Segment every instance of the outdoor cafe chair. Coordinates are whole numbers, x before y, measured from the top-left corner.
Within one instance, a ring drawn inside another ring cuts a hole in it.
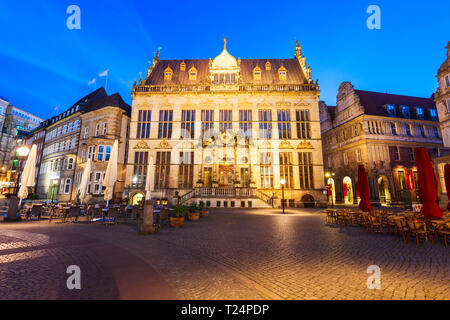
[[[430,232],[426,230],[426,224],[423,222],[419,222],[412,219],[408,219],[407,222],[409,230],[409,234],[410,236],[414,236],[416,239],[416,244],[419,245],[420,243],[420,239],[428,239],[429,233]]]
[[[398,217],[394,219],[396,227],[395,229],[395,233],[396,235],[401,234],[404,242],[407,240],[409,229],[407,226],[407,224],[405,218],[401,217]]]
[[[70,218],[72,222],[78,222],[78,219],[80,215],[80,208],[77,206],[71,206],[69,210],[69,214],[68,215]]]
[[[377,214],[369,214],[369,218],[370,230],[372,233],[377,231],[378,232],[382,232],[382,228],[381,215]]]
[[[31,217],[36,217],[38,221],[40,219],[42,215],[43,210],[43,206],[41,205],[33,205],[31,209]]]
[[[116,225],[117,223],[118,214],[119,208],[115,207],[111,207],[105,215],[105,220],[104,224],[107,226]]]
[[[447,223],[444,223],[440,224],[440,227],[437,232],[437,238],[441,235],[444,240],[444,244],[447,249],[448,243],[448,238],[450,238],[450,222]]]

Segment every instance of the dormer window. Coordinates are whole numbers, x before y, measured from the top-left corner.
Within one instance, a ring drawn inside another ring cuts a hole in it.
[[[180,71],[185,71],[186,69],[186,63],[183,61],[180,65]]]
[[[429,109],[430,115],[431,120],[434,121],[438,121],[438,117],[436,109]]]
[[[424,115],[423,108],[421,107],[416,107],[416,112],[417,118],[422,120],[424,119]]]
[[[409,106],[404,106],[406,105],[402,106],[402,113],[404,118],[410,118],[410,111]]]
[[[266,71],[270,71],[271,69],[271,64],[268,60],[265,65],[265,69]]]
[[[387,107],[387,111],[390,116],[394,116],[395,118],[395,105],[391,104],[388,104]]]
[[[261,80],[261,70],[257,65],[253,70],[253,79],[256,80]]]
[[[281,66],[278,71],[279,75],[279,80],[287,80],[287,71],[285,67],[283,66]]]
[[[169,65],[164,71],[164,80],[166,81],[170,81],[172,78],[173,72]]]
[[[189,80],[197,80],[197,69],[195,67],[191,67],[189,71]]]

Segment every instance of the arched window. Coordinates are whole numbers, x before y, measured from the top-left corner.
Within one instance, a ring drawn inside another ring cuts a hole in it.
[[[191,67],[189,71],[189,80],[197,80],[197,69],[195,67]]]
[[[180,65],[180,71],[185,71],[186,69],[186,63],[183,61]]]
[[[261,70],[257,65],[253,70],[253,79],[256,80],[261,80]]]
[[[173,72],[169,65],[164,71],[164,80],[166,81],[170,81],[172,78]]]
[[[285,67],[283,66],[281,66],[278,71],[279,75],[279,80],[287,80],[287,71]]]

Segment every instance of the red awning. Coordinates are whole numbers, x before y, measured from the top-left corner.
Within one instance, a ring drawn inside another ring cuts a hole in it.
[[[447,193],[448,198],[449,196],[450,188],[450,164],[446,164],[444,167],[444,171],[445,185]],[[450,210],[450,197],[447,206],[447,210]]]
[[[416,157],[419,191],[423,204],[421,211],[426,219],[440,219],[442,216],[442,210],[437,203],[437,199],[438,187],[436,175],[428,154],[425,148],[416,148]]]
[[[372,211],[372,206],[369,200],[370,198],[369,188],[368,181],[366,173],[365,168],[363,165],[359,165],[358,169],[358,173],[357,190],[359,194],[360,199],[359,208],[364,212],[368,212]]]

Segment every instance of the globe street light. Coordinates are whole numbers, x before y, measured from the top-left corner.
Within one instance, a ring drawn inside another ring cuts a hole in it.
[[[284,191],[284,187],[286,182],[285,179],[281,179],[280,184],[281,182],[282,190],[282,211],[284,215],[285,212],[285,206]]]
[[[16,197],[18,195],[19,187],[19,182],[23,168],[22,169],[22,165],[20,161],[27,157],[30,151],[30,150],[27,146],[23,146],[21,147],[16,149],[16,156],[17,164],[15,170],[16,168],[16,176],[15,193]],[[19,169],[19,165],[20,163],[20,167]]]

